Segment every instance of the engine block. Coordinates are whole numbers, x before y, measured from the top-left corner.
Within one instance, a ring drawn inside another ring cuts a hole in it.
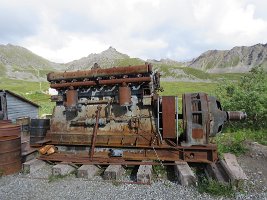
[[[221,132],[223,124],[228,120],[239,120],[245,118],[245,113],[239,112],[229,112],[223,111],[219,101],[215,97],[211,97],[204,93],[184,94],[182,98],[182,113],[178,113],[178,97],[174,96],[160,96],[159,93],[162,89],[160,85],[160,74],[152,70],[152,64],[145,63],[145,65],[121,67],[116,67],[105,69],[100,68],[98,65],[90,70],[71,72],[52,72],[47,75],[47,79],[50,83],[50,87],[58,90],[58,95],[52,96],[51,100],[56,102],[52,117],[50,131],[47,135],[52,144],[61,146],[84,147],[89,147],[90,151],[90,158],[104,157],[107,159],[111,157],[121,157],[127,160],[138,160],[157,159],[173,161],[176,160],[185,160],[195,162],[212,162],[217,159],[216,145],[209,143],[209,138]],[[182,120],[183,124],[183,130],[179,130],[178,124],[178,120]],[[96,147],[105,149],[101,152],[95,152]]]

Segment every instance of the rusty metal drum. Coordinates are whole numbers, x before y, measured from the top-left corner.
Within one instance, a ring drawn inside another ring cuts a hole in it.
[[[51,129],[50,128],[50,119],[31,119],[30,132],[30,146],[39,146],[38,142],[44,140],[44,139],[46,135],[47,130]]]
[[[19,172],[21,169],[21,137],[19,136],[8,136],[6,137],[0,137],[0,174],[3,175],[7,175]]]
[[[21,131],[22,135],[27,136],[29,135],[30,117],[20,117],[16,119],[16,124],[21,126]]]
[[[21,127],[18,125],[13,124],[9,123],[5,123],[7,124],[2,124],[0,127],[0,137],[7,136],[21,136]]]
[[[13,122],[10,120],[0,120],[0,126],[10,124]]]

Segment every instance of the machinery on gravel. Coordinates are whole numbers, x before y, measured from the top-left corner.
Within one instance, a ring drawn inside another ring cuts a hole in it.
[[[52,96],[52,101],[56,103],[52,116],[50,128],[45,137],[44,143],[58,147],[58,151],[50,155],[41,155],[40,159],[52,161],[59,161],[77,163],[100,163],[104,164],[117,163],[121,164],[134,163],[139,164],[145,161],[155,165],[159,161],[167,163],[173,161],[181,161],[203,163],[211,163],[218,160],[217,145],[209,143],[209,138],[221,132],[225,122],[231,120],[241,120],[247,117],[245,113],[238,111],[223,111],[220,103],[216,98],[203,93],[187,93],[182,95],[181,109],[179,109],[180,102],[178,96],[159,96],[161,90],[160,81],[160,74],[152,70],[152,64],[146,64],[137,66],[117,67],[103,69],[98,66],[90,70],[67,72],[52,72],[47,75],[47,79],[50,83],[50,87],[58,90],[58,95]],[[178,125],[181,120],[182,127]]]

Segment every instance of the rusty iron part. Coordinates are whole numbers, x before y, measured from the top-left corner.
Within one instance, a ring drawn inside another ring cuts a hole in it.
[[[96,119],[95,117],[96,121],[96,123],[95,124],[93,133],[92,137],[91,148],[90,153],[90,157],[91,161],[93,159],[95,146],[97,133],[99,120],[100,112],[102,108],[103,107],[99,106],[98,105],[97,110],[95,113],[96,113]]]
[[[75,90],[74,91],[73,86],[70,90],[66,91],[66,105],[64,106],[68,107],[72,108],[70,107],[76,107],[78,100],[78,94],[77,90]]]
[[[159,97],[157,91],[161,91],[160,84],[160,74],[152,71],[152,65],[146,64],[141,66],[119,67],[107,69],[96,68],[89,70],[72,72],[50,73],[47,77],[51,87],[58,90],[58,95],[51,99],[56,102],[52,117],[50,130],[42,141],[50,141],[45,144],[61,146],[75,147],[75,155],[56,152],[49,156],[45,155],[40,157],[48,160],[55,161],[81,163],[92,163],[96,162],[111,163],[141,162],[146,160],[178,161],[210,163],[218,160],[217,147],[209,144],[209,137],[216,135],[220,131],[225,121],[244,117],[240,112],[226,112],[222,110],[220,103],[217,99],[204,93],[184,94],[182,103],[183,113],[178,115],[178,97],[170,96]],[[178,119],[183,120],[184,132],[180,138],[178,132]],[[80,147],[87,148],[82,156],[77,152]],[[98,152],[99,148],[111,149],[111,152]],[[135,152],[128,150],[133,148]]]
[[[121,147],[134,147],[132,146],[139,147],[149,147],[155,138],[155,134],[142,133],[140,130],[140,134],[132,134],[134,135],[126,134],[121,134],[118,132],[110,132],[106,134],[101,133],[101,131],[97,131],[100,133],[96,136],[97,140],[96,146],[108,146],[112,147],[116,146]],[[62,133],[53,132],[48,135],[51,140],[50,144],[59,145],[91,145],[92,138],[92,134],[81,133],[75,132],[66,133],[60,132]],[[159,142],[155,142],[155,144],[157,143]],[[121,129],[120,132],[122,131]]]
[[[223,111],[220,102],[216,98],[212,96],[208,96],[207,94],[203,93],[189,93],[183,95],[183,127],[185,130],[184,137],[185,143],[184,141],[183,145],[204,145],[209,143],[208,138],[215,136],[222,131],[223,125],[227,120],[241,120],[245,118],[246,114],[242,112],[238,111],[232,112],[234,111]]]
[[[63,80],[76,79],[93,78],[107,76],[114,76],[124,74],[124,75],[148,73],[152,73],[152,65],[148,64],[144,64],[146,65],[131,66],[123,67],[116,67],[104,69],[101,69],[101,68],[83,71],[69,72],[52,72],[47,75],[47,79],[49,82],[54,81]]]
[[[243,120],[247,118],[247,114],[243,112],[239,111],[228,111],[227,114],[228,120],[233,121],[238,121]]]
[[[69,162],[79,164],[113,164],[142,165],[146,163],[145,160],[156,160],[153,162],[146,162],[153,165],[158,164],[157,160],[161,160],[162,162],[175,161],[182,161],[198,163],[210,163],[214,162],[218,160],[217,147],[216,145],[209,145],[205,147],[200,146],[184,147],[179,146],[174,148],[166,149],[137,149],[137,151],[130,151],[124,150],[122,157],[110,157],[108,151],[98,151],[94,152],[94,156],[92,160],[86,152],[58,152],[48,156],[44,155],[40,155],[39,159],[43,160],[52,161],[65,162]]]
[[[176,131],[176,127],[178,122],[178,118],[176,121],[176,100],[175,96],[163,96],[162,99],[162,131],[163,139],[172,138],[176,138],[177,136]]]
[[[21,134],[21,126],[17,125],[13,125],[13,124],[6,123],[6,124],[0,126],[0,137],[7,136],[20,136]]]
[[[119,104],[122,106],[129,106],[131,103],[131,88],[127,86],[121,86],[123,87],[119,87]]]
[[[49,86],[52,88],[56,89],[72,87],[92,86],[103,85],[108,85],[121,84],[125,82],[126,83],[138,83],[147,82],[151,82],[151,78],[149,77],[141,77],[139,78],[130,78],[114,79],[106,80],[88,81],[75,82],[57,83],[53,83]]]
[[[185,131],[184,135],[184,139],[186,142],[182,145],[193,145],[208,144],[208,137],[210,132],[209,125],[210,121],[209,117],[208,98],[207,94],[203,93],[190,93],[186,94],[183,94],[182,100],[183,108],[183,127]]]
[[[21,137],[19,136],[10,136],[6,137],[0,137],[0,173],[4,174],[2,175],[7,175],[19,172],[21,169]]]

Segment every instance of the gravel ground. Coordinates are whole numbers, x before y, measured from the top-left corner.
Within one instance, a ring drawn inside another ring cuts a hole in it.
[[[152,199],[150,200],[167,199],[183,200],[190,199],[227,199],[224,197],[216,197],[205,194],[200,194],[195,187],[184,187],[175,182],[170,181],[163,178],[156,180],[150,185],[142,185],[121,183],[117,183],[110,181],[104,181],[101,176],[96,176],[91,180],[79,179],[72,175],[51,181],[49,178],[51,174],[51,165],[46,164],[46,166],[32,174],[20,174],[5,176],[0,178],[0,200],[25,199],[76,199],[125,199],[129,200],[134,199]],[[267,199],[267,152],[261,150],[264,148],[254,145],[249,147],[251,149],[247,154],[243,155],[238,158],[239,163],[248,177],[248,181],[245,182],[243,192],[236,192],[234,199]],[[130,181],[130,175],[125,174],[123,181]]]
[[[158,181],[150,185],[145,185],[123,184],[118,185],[111,182],[97,181],[88,181],[72,177],[68,177],[51,182],[47,180],[28,178],[23,178],[23,175],[16,175],[12,176],[7,176],[2,178],[0,182],[0,200],[21,199],[71,199],[146,199],[215,199],[207,194],[199,194],[195,187],[185,187],[169,181]]]

